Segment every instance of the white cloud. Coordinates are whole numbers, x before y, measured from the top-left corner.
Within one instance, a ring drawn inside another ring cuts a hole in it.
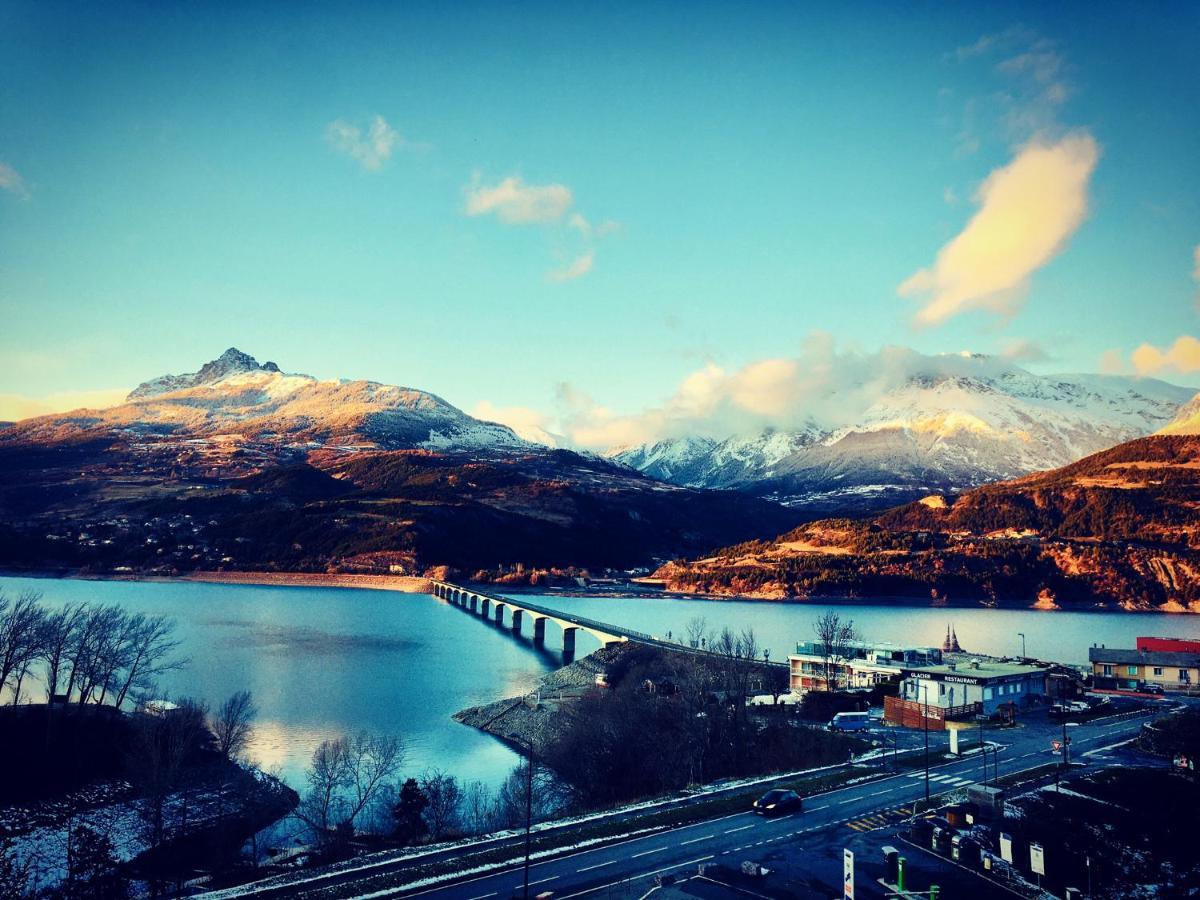
[[[915,377],[993,377],[1017,370],[1012,361],[1001,357],[966,354],[924,355],[905,347],[891,346],[869,353],[853,349],[839,350],[830,336],[818,333],[809,338],[797,356],[762,359],[731,370],[710,362],[685,377],[667,400],[658,406],[633,414],[619,414],[568,386],[560,386],[557,401],[559,411],[555,427],[576,445],[601,450],[637,445],[671,437],[691,436],[721,439],[734,435],[754,433],[768,427],[789,430],[815,426],[822,429],[835,428],[868,415],[869,408],[887,392],[907,384]]]
[[[1033,340],[1020,338],[1013,338],[1005,341],[1000,354],[1002,358],[1019,363],[1041,363],[1054,361],[1054,357],[1038,342]]]
[[[12,166],[0,161],[0,190],[4,190],[14,194],[20,197],[25,197],[29,195],[23,178]]]
[[[481,185],[476,177],[467,191],[466,213],[470,216],[479,216],[494,213],[501,222],[514,225],[555,223],[561,221],[573,204],[573,197],[570,189],[561,184],[529,185],[517,176],[511,176],[492,186]]]
[[[1200,340],[1191,335],[1181,335],[1169,347],[1159,348],[1147,343],[1142,344],[1132,354],[1131,361],[1135,370],[1141,375],[1155,375],[1171,372],[1181,374],[1200,372]]]
[[[1077,132],[1052,143],[1037,138],[1020,149],[1012,162],[990,173],[974,197],[980,208],[963,231],[941,249],[933,265],[912,274],[897,289],[902,296],[925,298],[925,304],[916,317],[917,324],[935,325],[969,309],[983,308],[1009,313],[1019,306],[1030,276],[1061,252],[1085,218],[1088,207],[1088,185],[1099,156],[1099,146],[1088,132]]]
[[[547,279],[552,282],[559,283],[576,279],[590,272],[594,263],[594,251],[590,250],[579,256],[566,266],[552,271],[547,274]]]
[[[564,438],[551,430],[552,421],[550,416],[527,407],[515,406],[501,407],[485,400],[476,404],[470,414],[476,418],[509,426],[520,438],[553,447],[558,447],[564,444]]]
[[[327,126],[326,135],[331,145],[337,150],[356,160],[366,169],[372,171],[378,171],[390,157],[394,149],[406,143],[396,130],[390,127],[382,116],[376,115],[372,120],[365,134],[358,126],[341,119],[336,120]]]
[[[30,396],[8,393],[0,393],[0,421],[17,421],[22,419],[85,408],[90,409],[103,409],[122,403],[129,392],[128,388],[103,390],[60,392],[37,396]]]

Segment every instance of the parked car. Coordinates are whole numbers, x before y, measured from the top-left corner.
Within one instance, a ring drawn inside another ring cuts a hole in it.
[[[840,712],[834,715],[828,725],[830,731],[847,731],[864,730],[870,728],[872,723],[869,712]]]
[[[794,791],[777,789],[769,791],[753,803],[753,812],[766,816],[783,814],[802,810],[803,806],[802,798]]]
[[[1139,685],[1141,692],[1157,695],[1164,695],[1164,689],[1161,684],[1146,683]]]

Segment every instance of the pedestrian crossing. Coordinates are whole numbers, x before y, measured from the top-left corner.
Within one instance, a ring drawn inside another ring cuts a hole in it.
[[[962,787],[974,783],[973,779],[940,773],[936,774],[932,773],[929,776],[929,782],[938,784],[943,787]],[[924,780],[925,776],[924,770],[907,776],[911,779],[915,779]]]
[[[846,822],[847,826],[853,830],[860,832],[864,832],[895,825],[912,815],[914,810],[909,806],[902,806],[884,810]]]

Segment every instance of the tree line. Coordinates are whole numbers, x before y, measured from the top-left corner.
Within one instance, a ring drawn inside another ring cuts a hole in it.
[[[82,706],[89,704],[121,706],[150,690],[159,674],[183,666],[184,660],[174,655],[180,643],[173,638],[174,621],[164,616],[129,612],[118,606],[79,602],[52,609],[43,604],[40,592],[24,591],[13,600],[0,589],[0,698],[14,705],[26,698],[27,681],[40,676],[47,702],[57,699]]]

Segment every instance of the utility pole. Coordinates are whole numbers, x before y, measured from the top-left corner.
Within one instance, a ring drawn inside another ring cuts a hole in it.
[[[1018,633],[1018,635],[1021,639],[1022,645],[1022,659],[1027,658],[1026,647],[1026,637],[1025,633]]]
[[[984,733],[983,729],[984,719],[981,714],[977,719],[979,727],[979,742],[980,752],[983,763],[983,782],[986,787],[987,784],[987,760],[986,747],[984,743]]]
[[[523,900],[529,900],[529,883],[531,844],[532,800],[534,753],[532,742],[527,742],[514,733],[510,733],[509,738],[527,751],[526,816],[525,842],[523,875]]]
[[[929,746],[928,721],[928,681],[919,681],[923,691],[922,716],[924,736],[924,759],[925,775],[924,779],[925,793],[925,800],[928,805],[930,798]]]

